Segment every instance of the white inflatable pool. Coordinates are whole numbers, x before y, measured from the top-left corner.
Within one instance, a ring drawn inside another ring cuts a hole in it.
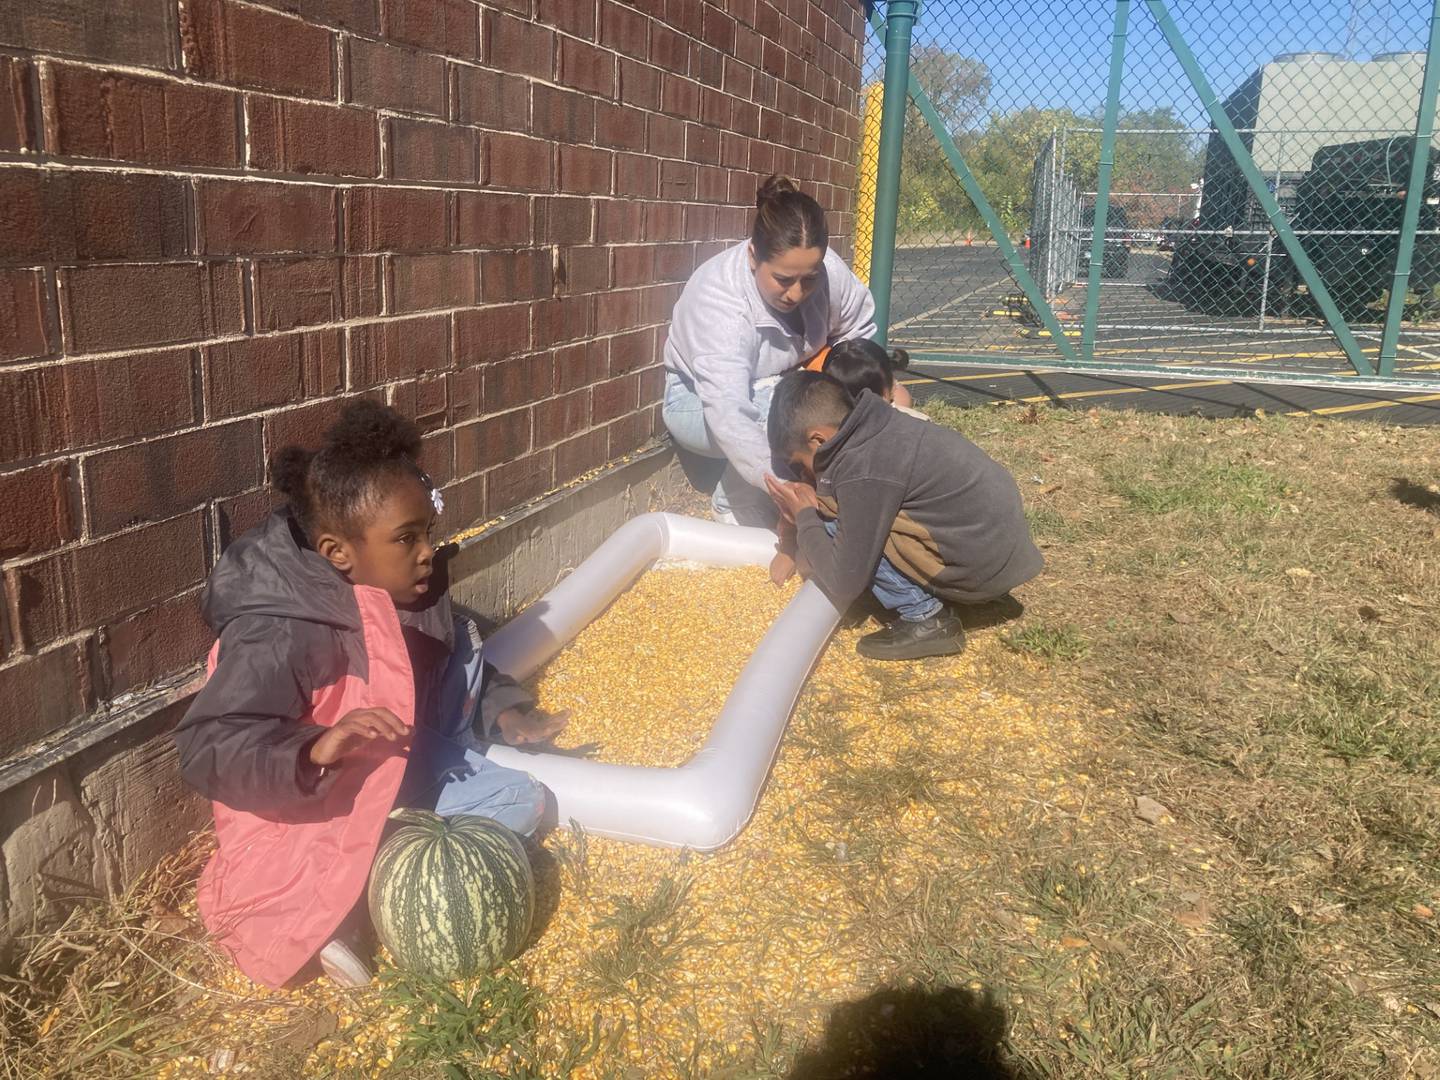
[[[777,618],[740,674],[701,749],[685,764],[672,768],[629,766],[501,746],[493,747],[488,756],[498,763],[530,772],[554,794],[561,826],[572,820],[599,835],[655,845],[713,851],[731,841],[749,821],[800,691],[838,622],[839,613],[815,585],[807,582]],[[628,521],[562,582],[485,641],[485,658],[516,679],[527,679],[572,640],[642,573],[659,560],[681,560],[722,567],[768,564],[774,553],[775,535],[765,530],[730,526],[669,514],[648,514]]]

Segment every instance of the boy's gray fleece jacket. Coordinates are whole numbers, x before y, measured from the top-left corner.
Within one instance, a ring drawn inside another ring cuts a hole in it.
[[[308,760],[309,747],[324,731],[308,720],[315,695],[347,674],[367,679],[369,659],[353,587],[326,560],[308,546],[289,511],[282,508],[227,549],[212,572],[201,601],[203,617],[219,638],[218,664],[175,730],[183,779],[204,796],[235,809],[286,819],[301,815],[308,804],[317,804],[337,773],[321,776]],[[397,611],[408,648],[446,657],[452,651],[455,626],[447,591],[443,559],[437,558],[429,600],[422,609]],[[487,731],[505,708],[529,708],[534,700],[510,678],[487,666],[479,713]],[[417,687],[417,701],[434,701],[426,687]],[[431,721],[417,714],[416,724]]]
[[[763,477],[772,471],[765,418],[754,404],[752,394],[755,382],[798,368],[827,345],[874,335],[874,303],[870,293],[833,250],[826,252],[820,284],[796,310],[803,320],[804,334],[794,334],[762,300],[749,264],[749,242],[744,240],[703,263],[689,279],[674,310],[664,352],[664,365],[692,387],[702,403],[705,422],[716,444],[748,484],[763,488]]]
[[[906,415],[866,390],[836,434],[817,451],[814,462],[819,497],[836,515],[838,531],[832,540],[819,513],[808,508],[797,514],[797,543],[822,591],[842,610],[870,586],[882,553],[903,573],[944,600],[967,605],[996,599],[1039,574],[1044,559],[1031,539],[1018,488],[1007,470],[956,431]]]

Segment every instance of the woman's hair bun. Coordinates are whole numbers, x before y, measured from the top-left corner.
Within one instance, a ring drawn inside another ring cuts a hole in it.
[[[908,351],[902,348],[889,349],[889,359],[892,367],[900,370],[904,370],[908,369],[910,358]]]
[[[303,504],[308,471],[314,453],[294,444],[281,448],[272,455],[269,465],[269,474],[272,487],[294,505]]]
[[[766,203],[799,191],[796,183],[787,176],[780,174],[773,174],[764,180],[757,190],[756,202],[757,208],[764,207]]]

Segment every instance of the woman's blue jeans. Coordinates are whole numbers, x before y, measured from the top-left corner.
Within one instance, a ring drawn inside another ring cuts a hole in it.
[[[724,460],[725,454],[714,441],[705,421],[701,401],[691,386],[674,372],[667,372],[662,417],[675,443],[684,450],[705,458]],[[728,461],[711,497],[715,515],[732,514],[740,524],[773,527],[779,515],[767,492],[748,484]],[[753,389],[752,399],[762,415],[768,416],[774,380],[764,380]]]

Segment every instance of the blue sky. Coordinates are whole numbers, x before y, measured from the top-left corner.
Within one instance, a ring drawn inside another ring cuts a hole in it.
[[[984,61],[993,80],[989,109],[999,113],[1026,106],[1073,108],[1082,111],[1103,108],[1114,4],[1107,0],[924,0],[914,34],[915,45],[934,44]],[[1284,52],[1317,50],[1343,53],[1362,60],[1385,51],[1423,50],[1428,29],[1430,0],[1179,0],[1170,0],[1169,9],[1222,100],[1258,66]],[[1170,105],[1185,121],[1204,127],[1200,104],[1143,1],[1132,2],[1122,106],[1132,109]],[[873,40],[867,50],[867,78],[878,78],[882,51]]]

